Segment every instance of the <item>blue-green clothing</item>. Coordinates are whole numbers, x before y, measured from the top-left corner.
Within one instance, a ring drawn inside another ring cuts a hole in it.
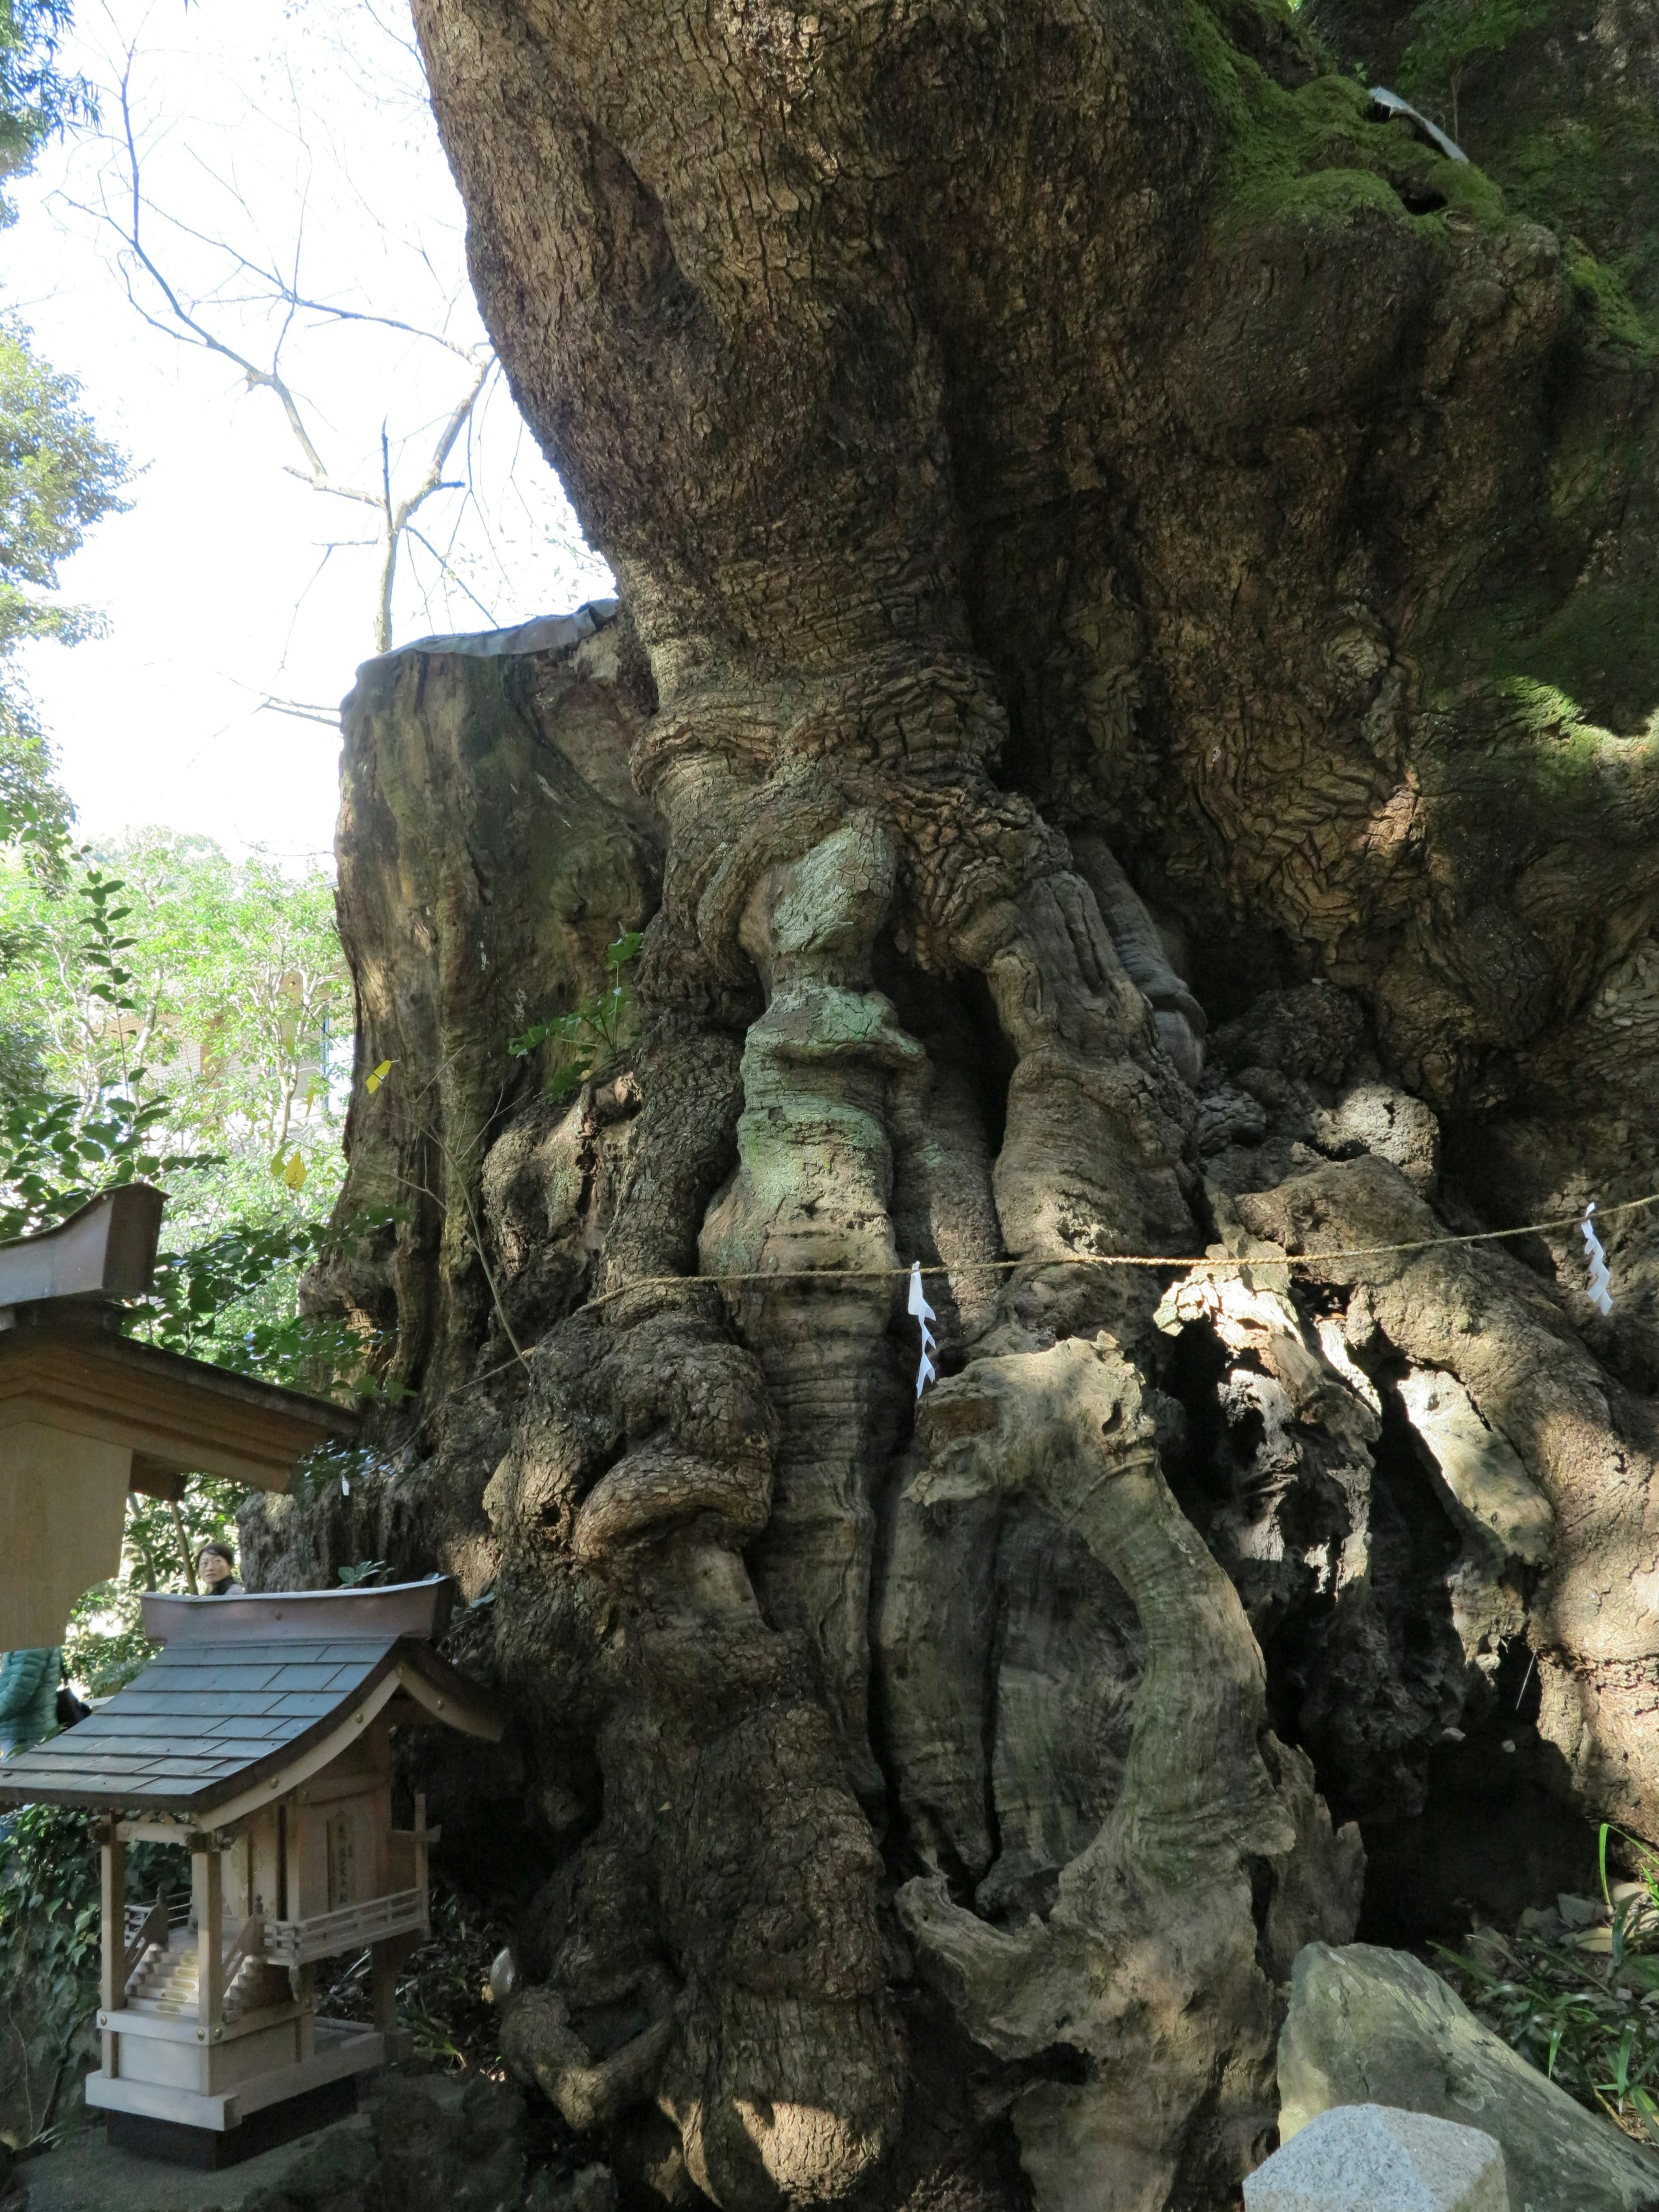
[[[62,1656],[60,1647],[22,1648],[7,1652],[0,1664],[0,1752],[8,1756],[38,1743],[55,1723],[57,1696],[62,1672]]]

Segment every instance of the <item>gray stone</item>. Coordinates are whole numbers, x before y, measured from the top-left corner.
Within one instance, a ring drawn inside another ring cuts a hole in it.
[[[101,2124],[76,2130],[58,2149],[20,2160],[15,2172],[24,2190],[27,2212],[89,2212],[97,2206],[118,2212],[262,2212],[262,2208],[281,2206],[284,2212],[356,2212],[375,2165],[375,2148],[369,2117],[362,2112],[220,2172],[198,2171],[135,2156],[107,2146]]]
[[[568,2200],[571,2212],[613,2212],[617,2201],[617,2191],[614,2176],[608,2166],[596,2163],[580,2168],[572,2183]]]
[[[1477,2130],[1404,2110],[1368,2104],[1338,2106],[1319,2116],[1244,2182],[1245,2212],[1510,2212],[1503,2151],[1491,2136]]]
[[[617,2199],[616,2179],[610,2166],[595,2162],[581,2167],[572,2176],[562,2179],[546,2168],[538,2175],[526,2200],[526,2212],[615,2212]]]
[[[1607,2121],[1580,2106],[1477,2020],[1435,1973],[1407,1954],[1362,1945],[1337,1948],[1314,1942],[1295,1960],[1291,2005],[1278,2048],[1281,2139],[1287,2144],[1322,2113],[1339,2106],[1380,2103],[1478,2128],[1501,2144],[1507,2164],[1512,2212],[1659,2212],[1659,2161]]]
[[[391,2071],[362,2086],[362,2108],[349,2118],[219,2172],[198,2171],[109,2148],[100,2124],[78,2129],[58,2150],[20,2160],[15,2172],[27,2191],[27,2212],[518,2212],[525,2199],[524,2097],[518,2090],[474,2074],[467,2078]],[[589,2168],[578,2174],[560,2212],[614,2212],[614,2191],[605,2168]]]

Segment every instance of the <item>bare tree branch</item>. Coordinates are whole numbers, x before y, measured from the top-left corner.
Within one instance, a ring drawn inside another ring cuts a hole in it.
[[[295,718],[311,720],[337,730],[340,720],[340,710],[337,708],[331,709],[311,704],[268,696],[262,700],[256,712],[271,712]]]
[[[263,244],[251,252],[176,215],[154,210],[146,200],[132,91],[137,45],[129,42],[123,53],[118,90],[119,131],[112,137],[121,166],[120,216],[106,198],[96,207],[68,198],[67,204],[112,230],[121,241],[120,270],[129,301],[148,326],[234,365],[249,390],[269,391],[281,408],[304,465],[284,464],[286,472],[325,495],[369,507],[379,515],[381,555],[373,624],[376,651],[388,651],[392,642],[394,593],[402,543],[420,508],[441,492],[471,492],[471,481],[447,478],[445,465],[474,413],[495,362],[487,343],[467,345],[441,329],[319,298],[302,288],[309,184],[302,190],[290,251],[280,256]],[[307,417],[313,412],[283,374],[283,350],[301,317],[313,324],[381,329],[436,347],[465,364],[468,381],[442,420],[419,477],[405,490],[395,486],[388,423],[381,424],[380,483],[373,487],[340,478],[325,462]],[[149,234],[155,224],[221,257],[227,274],[206,295],[222,309],[247,305],[233,279],[247,279],[251,299],[279,310],[267,366],[238,348],[205,318],[202,296],[190,298],[164,267]],[[215,185],[239,204],[257,232],[259,227],[234,180],[202,165]],[[271,711],[296,712],[313,719],[336,719],[294,702],[266,702]],[[422,538],[449,580],[467,590],[451,563]],[[141,296],[135,277],[143,276],[164,304],[159,311]]]
[[[405,526],[406,532],[431,556],[451,582],[470,599],[490,624],[495,621],[495,611],[473,592],[447,556],[412,523]]]

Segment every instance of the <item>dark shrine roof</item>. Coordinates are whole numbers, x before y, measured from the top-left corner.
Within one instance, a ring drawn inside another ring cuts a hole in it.
[[[453,1585],[416,1584],[384,1590],[295,1594],[266,1597],[147,1601],[147,1628],[168,1636],[166,1650],[131,1682],[72,1729],[0,1764],[0,1803],[51,1802],[117,1811],[180,1814],[204,1818],[351,1726],[357,1708],[392,1674],[437,1717],[473,1733],[500,1733],[488,1696],[433,1654],[422,1615],[447,1614]]]

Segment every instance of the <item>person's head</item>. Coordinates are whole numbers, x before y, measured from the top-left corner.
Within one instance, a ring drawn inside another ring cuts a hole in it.
[[[230,1547],[222,1541],[213,1540],[202,1547],[197,1557],[197,1577],[204,1588],[212,1589],[234,1577],[234,1557]]]

